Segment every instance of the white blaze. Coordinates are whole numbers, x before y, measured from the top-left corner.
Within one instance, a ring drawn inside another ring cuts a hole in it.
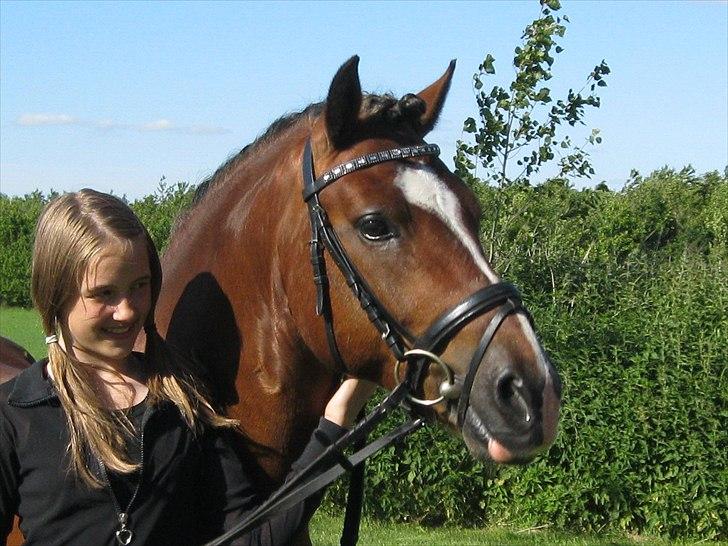
[[[470,253],[476,266],[483,272],[491,283],[496,283],[501,281],[492,270],[483,256],[479,243],[465,227],[462,208],[459,201],[454,193],[429,167],[423,165],[416,167],[407,167],[400,169],[394,181],[394,185],[401,190],[405,198],[411,205],[419,207],[435,215],[452,231],[456,238]],[[529,322],[524,315],[518,312],[517,317],[522,329],[537,356],[543,355],[542,350],[535,334]],[[546,366],[544,358],[540,358],[542,366]]]
[[[436,215],[454,234],[457,240],[468,250],[477,266],[486,276],[491,283],[496,283],[500,280],[491,269],[482,255],[479,243],[465,227],[462,210],[459,201],[456,196],[444,182],[428,167],[424,165],[420,167],[406,167],[400,170],[393,184],[400,189],[409,203]]]

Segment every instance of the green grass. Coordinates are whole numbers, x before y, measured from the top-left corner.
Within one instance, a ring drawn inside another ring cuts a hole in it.
[[[482,529],[465,529],[453,527],[427,528],[414,524],[390,524],[377,522],[365,519],[362,523],[358,544],[362,546],[417,546],[421,545],[434,546],[682,546],[707,543],[695,541],[674,541],[657,538],[608,534],[596,536],[592,535],[556,533],[543,529],[524,529],[518,530],[502,528]],[[318,511],[310,524],[312,542],[316,546],[338,546],[343,522],[343,514],[335,516]],[[725,543],[711,542],[712,545]]]
[[[47,354],[44,340],[44,335],[38,314],[34,310],[12,307],[0,307],[0,335],[9,339],[22,346],[28,351],[37,359],[43,358]]]

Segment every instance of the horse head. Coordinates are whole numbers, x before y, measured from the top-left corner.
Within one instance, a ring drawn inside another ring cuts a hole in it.
[[[401,98],[362,94],[358,73],[358,57],[353,57],[339,69],[331,84],[323,113],[312,122],[310,162],[318,177],[304,193],[311,215],[320,209],[335,241],[325,241],[330,255],[338,248],[350,263],[339,270],[329,263],[330,293],[326,295],[332,324],[328,343],[317,319],[309,314],[313,299],[310,290],[301,290],[300,279],[291,279],[291,290],[306,294],[308,310],[300,309],[304,324],[320,326],[300,329],[316,358],[334,369],[374,380],[391,390],[403,377],[405,367],[417,364],[427,369],[415,378],[418,395],[413,405],[461,433],[473,457],[501,462],[526,462],[555,439],[559,411],[560,379],[535,335],[531,319],[513,288],[502,283],[486,261],[478,236],[480,211],[475,194],[436,157],[436,149],[423,141],[438,120],[453,76],[454,60],[439,79],[419,93]],[[389,350],[394,336],[407,348],[419,347],[402,367],[394,364],[401,356]]]
[[[344,64],[333,79],[326,101],[274,122],[264,134],[219,168],[200,188],[194,206],[177,222],[162,260],[165,278],[157,307],[157,326],[170,342],[191,355],[199,363],[222,404],[242,423],[244,450],[262,469],[261,481],[278,482],[301,451],[343,372],[370,379],[391,390],[403,378],[412,383],[415,397],[430,400],[446,394],[446,399],[421,411],[460,432],[475,457],[505,462],[526,461],[554,440],[559,410],[559,379],[539,343],[516,291],[501,283],[484,258],[478,237],[480,212],[474,193],[436,158],[437,147],[422,140],[438,121],[455,65],[422,92],[401,97],[362,94],[356,56]],[[320,243],[341,249],[350,262],[340,270]],[[374,306],[365,303],[369,295],[378,303]],[[316,311],[329,316],[328,325]]]

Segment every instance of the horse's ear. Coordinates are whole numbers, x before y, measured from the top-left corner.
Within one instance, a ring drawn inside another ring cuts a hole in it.
[[[355,55],[343,64],[339,69],[333,79],[327,95],[325,116],[327,133],[332,146],[337,149],[345,148],[351,142],[351,138],[356,132],[359,112],[362,100],[362,94],[358,71],[359,57]]]
[[[448,68],[445,72],[439,79],[417,94],[426,104],[426,109],[420,119],[423,136],[431,131],[437,122],[450,86],[456,63],[454,59],[450,63]]]

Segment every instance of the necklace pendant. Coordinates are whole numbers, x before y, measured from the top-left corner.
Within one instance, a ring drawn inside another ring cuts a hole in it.
[[[115,532],[116,536],[116,539],[119,544],[123,546],[127,546],[131,543],[133,536],[133,532],[128,529],[122,529]]]
[[[131,543],[133,538],[133,534],[131,530],[126,527],[128,517],[126,513],[120,513],[119,516],[120,529],[115,533],[117,543],[123,546],[127,546]]]

